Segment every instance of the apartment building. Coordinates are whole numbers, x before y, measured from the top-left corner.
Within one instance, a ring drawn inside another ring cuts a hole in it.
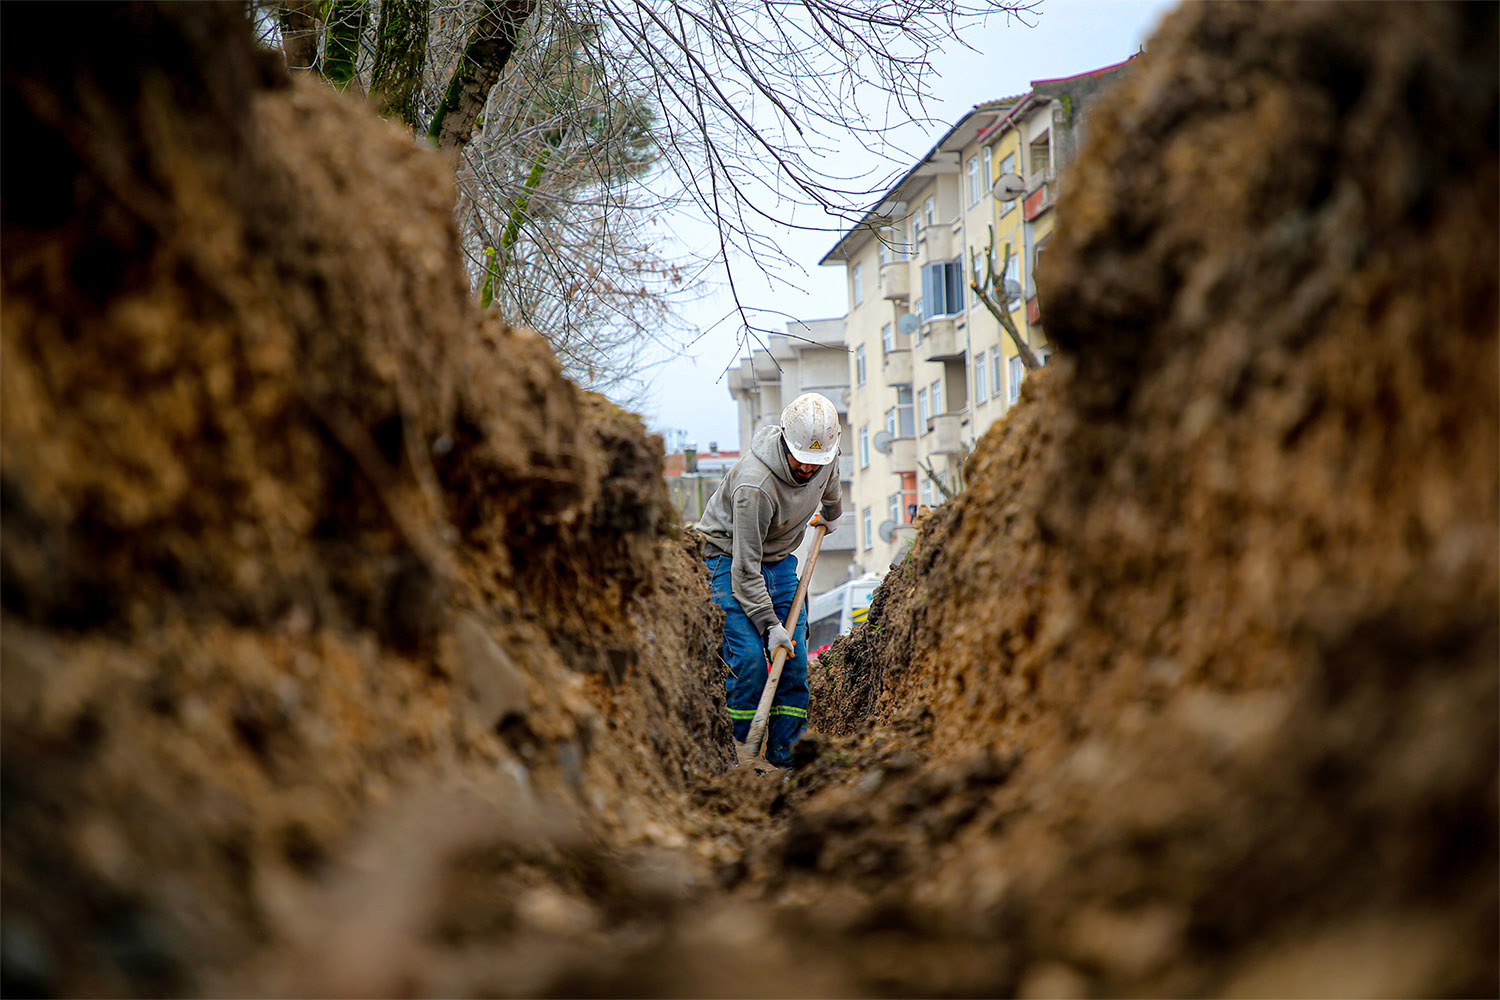
[[[962,463],[979,435],[1016,401],[1025,372],[1014,343],[969,285],[988,271],[984,255],[993,252],[997,271],[1008,244],[1010,253],[996,297],[1030,347],[1044,359],[1048,352],[1033,281],[1055,223],[1058,173],[1078,149],[1089,103],[1129,62],[1070,77],[1034,81],[1030,92],[977,105],[961,118],[819,262],[846,267],[849,309],[843,321],[851,392],[848,420],[855,440],[851,511],[859,529],[853,561],[864,569],[882,569],[899,557],[916,531],[912,523],[921,504],[934,505],[961,485]]]
[[[680,523],[691,524],[700,519],[707,502],[717,488],[724,475],[740,457],[739,451],[720,451],[717,442],[710,442],[707,449],[700,452],[695,442],[685,442],[681,450],[669,453],[664,458],[664,472],[671,501]]]
[[[757,347],[727,374],[728,388],[738,406],[741,451],[747,451],[755,433],[763,427],[779,423],[782,409],[802,392],[816,391],[829,398],[840,413],[841,430],[840,478],[842,482],[844,514],[839,529],[825,539],[808,593],[814,597],[864,572],[853,564],[856,550],[853,509],[854,442],[849,422],[850,394],[850,366],[845,342],[843,318],[788,323],[785,334],[771,334],[763,347]],[[811,542],[811,533],[795,554],[804,566]]]

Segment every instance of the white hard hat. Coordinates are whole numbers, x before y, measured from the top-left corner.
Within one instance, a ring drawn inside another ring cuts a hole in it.
[[[840,424],[837,411],[832,402],[822,395],[813,391],[798,396],[782,411],[781,418],[784,439],[791,454],[797,461],[805,464],[826,465],[835,459],[840,435]]]

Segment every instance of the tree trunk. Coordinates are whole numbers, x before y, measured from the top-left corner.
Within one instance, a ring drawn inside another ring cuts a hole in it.
[[[336,88],[343,90],[355,79],[360,40],[368,0],[334,0],[328,15],[322,64],[322,74],[325,80]]]
[[[998,273],[995,269],[993,252],[994,242],[993,226],[989,229],[989,243],[985,258],[988,271],[983,286],[979,283],[977,274],[970,284],[970,288],[979,300],[991,313],[1010,336],[1026,369],[1035,369],[1041,367],[1040,360],[1020,333],[1006,306],[1006,292],[1003,276],[1007,270],[1011,254],[1010,243],[1004,244],[1004,258]],[[991,293],[991,289],[998,289],[999,297],[998,302]]]
[[[414,129],[418,128],[417,95],[421,85],[428,38],[428,14],[429,0],[382,0],[371,82],[371,93],[383,115],[398,118]]]
[[[458,148],[467,143],[490,90],[498,80],[510,58],[526,21],[535,7],[536,0],[482,0],[480,15],[429,128],[428,136],[440,149]]]
[[[284,55],[289,69],[312,71],[317,70],[318,26],[316,16],[317,0],[289,0],[278,7],[278,17],[282,34]]]
[[[1029,369],[1035,369],[1041,367],[1040,361],[1020,333],[1014,321],[1003,304],[997,303],[976,284],[971,282],[971,288],[984,306],[988,309],[1010,336],[1025,367]]]

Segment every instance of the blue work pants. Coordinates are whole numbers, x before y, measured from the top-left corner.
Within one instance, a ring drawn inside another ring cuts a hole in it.
[[[717,554],[706,559],[711,575],[712,598],[726,613],[722,654],[729,667],[726,683],[727,703],[736,741],[745,741],[770,671],[763,640],[733,594],[731,580],[732,558]],[[792,632],[796,652],[786,660],[772,704],[766,740],[766,759],[775,766],[788,766],[792,747],[805,730],[809,697],[807,682],[807,614],[805,604],[796,627]],[[798,583],[796,558],[790,556],[776,563],[762,566],[761,571],[779,621],[785,623]]]

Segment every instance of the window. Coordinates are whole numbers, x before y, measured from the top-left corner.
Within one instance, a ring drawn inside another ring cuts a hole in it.
[[[993,147],[987,146],[983,148],[982,185],[983,192],[989,192],[993,184]]]
[[[1001,347],[997,345],[991,348],[991,366],[992,380],[991,392],[993,396],[998,396],[1003,390],[1003,363]]]
[[[936,380],[931,383],[930,392],[930,398],[933,416],[938,416],[945,412],[943,406],[943,386],[941,380]]]
[[[930,413],[928,391],[925,387],[917,391],[917,411],[918,425],[922,433],[926,433],[928,429],[928,424]]]
[[[874,542],[874,537],[872,527],[872,508],[867,506],[862,509],[861,516],[861,523],[864,539],[864,548],[867,550],[873,548]]]
[[[877,231],[878,261],[881,267],[892,260],[892,233],[888,228]]]
[[[980,352],[974,368],[973,378],[974,382],[974,398],[977,404],[981,405],[988,400],[986,356],[985,352]]]
[[[914,258],[917,252],[917,244],[921,237],[921,219],[919,213],[914,213],[909,220],[909,237],[907,249],[907,257]]]
[[[936,217],[935,213],[936,209],[935,197],[930,196],[924,200],[923,214],[924,220],[923,224],[928,227],[935,225]]]
[[[1051,168],[1050,145],[1050,131],[1039,136],[1030,143],[1027,151],[1029,169],[1027,186],[1029,191],[1043,180],[1050,176]]]
[[[919,490],[919,497],[920,503],[929,507],[933,505],[933,492],[931,479],[924,475],[921,479]]]
[[[1027,372],[1020,356],[1012,356],[1009,361],[1010,385],[1009,389],[1008,402],[1013,404],[1018,400],[1021,384]]]
[[[913,314],[919,317],[924,317],[923,307],[924,305],[922,297],[918,296],[914,302],[912,309]],[[919,340],[926,334],[919,328],[918,335]]]
[[[882,326],[881,335],[882,347],[884,353],[889,353],[895,349],[895,341],[893,325],[888,323]]]
[[[960,263],[956,260],[925,265],[922,269],[922,319],[958,314],[963,308],[963,283]]]
[[[979,172],[979,158],[977,154],[968,158],[967,165],[968,203],[971,207],[978,204],[980,197]]]
[[[885,417],[885,429],[893,438],[898,436],[898,412],[896,407],[892,407],[886,410]]]
[[[1000,166],[1000,174],[1013,173],[1017,173],[1016,160],[1015,154],[1010,154],[1002,159]],[[1017,199],[1002,202],[1002,215],[1014,209],[1017,203]]]
[[[861,427],[859,434],[858,445],[859,459],[861,468],[868,468],[870,464],[869,449],[869,439],[868,424]]]
[[[897,390],[897,411],[899,422],[899,437],[913,437],[915,432],[914,427],[912,391],[911,386],[899,386]]]
[[[1029,289],[1034,295],[1036,277],[1040,270],[1051,237],[1050,233],[1035,245],[1028,275],[1028,283]]]
[[[855,357],[856,377],[856,385],[861,386],[866,385],[866,359],[865,346],[862,344],[856,347]]]
[[[888,518],[894,526],[901,524],[902,496],[900,492],[892,493],[888,498]]]
[[[861,304],[863,299],[862,280],[862,265],[856,264],[853,269],[852,274],[852,298],[855,305]]]

